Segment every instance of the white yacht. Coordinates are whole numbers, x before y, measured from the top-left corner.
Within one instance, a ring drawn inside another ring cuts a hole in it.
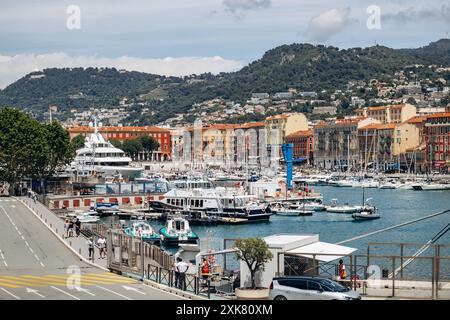
[[[77,150],[75,158],[70,165],[65,171],[73,176],[77,181],[77,178],[105,178],[116,175],[120,175],[124,178],[132,178],[141,177],[144,168],[132,166],[132,158],[126,156],[122,150],[113,146],[110,142],[105,140],[98,130],[96,122],[95,121],[94,132],[88,137],[86,137],[84,147]]]
[[[235,191],[216,189],[200,189],[186,190],[172,189],[164,195],[164,199],[151,201],[149,206],[153,209],[159,211],[190,211],[188,210],[202,211],[218,217],[231,217],[244,218],[251,221],[269,220],[271,213],[267,205],[259,204],[254,196],[239,194]]]

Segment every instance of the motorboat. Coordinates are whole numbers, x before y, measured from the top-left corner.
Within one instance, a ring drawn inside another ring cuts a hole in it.
[[[299,207],[306,210],[317,211],[322,211],[326,209],[325,205],[321,203],[312,201],[308,202],[304,202],[298,205],[298,207]]]
[[[357,212],[361,212],[362,206],[352,205],[347,204],[341,205],[338,204],[337,199],[333,199],[332,198],[330,206],[326,206],[326,211],[332,213],[340,213],[349,214]]]
[[[196,244],[199,239],[198,235],[193,231],[191,229],[188,220],[181,217],[175,217],[167,219],[165,227],[162,227],[159,231],[160,236],[161,240],[164,245],[173,246],[173,245],[177,246],[181,243],[192,243]]]
[[[277,202],[271,207],[271,211],[276,214],[282,216],[300,216],[311,215],[315,212],[313,210],[309,210],[304,208],[294,208],[290,207],[287,203],[281,203]]]
[[[345,179],[343,180],[338,180],[335,185],[335,186],[340,187],[352,187],[354,183],[354,181],[353,180]]]
[[[96,215],[93,214],[97,212],[88,211],[86,212],[71,214],[68,215],[68,216],[79,220],[82,223],[96,223],[100,221],[100,217],[99,217]]]
[[[450,184],[429,183],[419,183],[417,184],[413,184],[412,186],[413,190],[420,191],[435,191],[450,190]]]
[[[159,243],[160,241],[160,236],[154,230],[151,225],[143,221],[137,221],[139,222],[135,222],[129,227],[124,229],[124,233],[127,235],[138,238],[142,238],[144,241],[154,243]]]
[[[203,211],[208,214],[220,217],[233,217],[246,219],[250,222],[259,221],[265,221],[269,220],[271,213],[267,205],[256,201],[256,196],[240,194],[233,190],[221,189],[217,188],[215,189],[201,189],[185,190],[173,189],[165,194],[163,199],[150,201],[150,207],[158,211]]]
[[[392,181],[390,181],[380,184],[378,188],[381,189],[395,189],[399,188],[400,184],[396,183]]]

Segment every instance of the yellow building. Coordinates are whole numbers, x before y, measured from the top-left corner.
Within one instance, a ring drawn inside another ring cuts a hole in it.
[[[281,145],[283,142],[286,136],[298,131],[304,131],[308,130],[308,121],[305,115],[301,113],[290,113],[286,114],[277,115],[266,118],[267,142],[268,145]]]
[[[361,116],[368,117],[375,119],[383,123],[402,123],[416,116],[417,111],[416,107],[410,104],[397,104],[399,105],[381,106],[377,106],[364,108],[356,110],[357,115]]]

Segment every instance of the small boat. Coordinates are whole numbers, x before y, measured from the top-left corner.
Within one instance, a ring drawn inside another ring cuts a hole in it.
[[[331,205],[326,207],[326,211],[332,213],[340,213],[349,214],[361,211],[362,207],[362,206],[351,205],[347,204],[342,205],[338,205],[337,200],[338,199],[332,199],[331,204]]]
[[[147,242],[158,243],[160,242],[160,237],[149,224],[143,221],[137,221],[139,222],[135,222],[129,227],[124,229],[124,233],[127,235],[138,238],[142,238],[143,240]]]
[[[340,180],[336,182],[335,186],[340,187],[352,187],[354,183],[354,181],[353,180],[349,180],[345,179],[346,180]]]
[[[399,188],[399,184],[393,183],[395,182],[388,181],[388,182],[381,184],[380,183],[379,189],[395,189]]]
[[[377,210],[372,210],[368,211],[364,210],[365,211],[357,212],[356,212],[352,214],[352,218],[357,221],[365,220],[369,220],[378,219],[381,217]]]
[[[413,184],[412,186],[413,190],[420,191],[433,191],[450,190],[450,184],[429,183],[420,183],[418,184]]]
[[[277,202],[271,209],[272,212],[278,215],[283,216],[302,216],[311,215],[315,212],[313,210],[309,210],[303,207],[299,207],[294,209],[287,204],[284,204]]]
[[[166,226],[159,230],[160,237],[163,244],[171,246],[172,245],[178,245],[181,243],[197,243],[199,239],[198,235],[190,229],[189,222],[185,219],[181,217],[175,217],[169,218],[166,222]]]
[[[326,209],[324,204],[316,202],[306,202],[302,204],[301,205],[300,207],[305,209],[307,210],[318,211],[322,211]]]
[[[218,217],[218,222],[222,224],[243,224],[248,222],[248,219],[244,218],[230,217]]]
[[[100,221],[100,217],[93,215],[88,212],[83,212],[85,213],[78,214],[74,217],[77,219],[82,223],[96,223]]]

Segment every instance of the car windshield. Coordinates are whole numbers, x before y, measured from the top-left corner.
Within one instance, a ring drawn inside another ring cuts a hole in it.
[[[350,290],[336,282],[326,279],[321,283],[323,287],[325,287],[329,289],[329,291],[338,292],[345,292]]]

